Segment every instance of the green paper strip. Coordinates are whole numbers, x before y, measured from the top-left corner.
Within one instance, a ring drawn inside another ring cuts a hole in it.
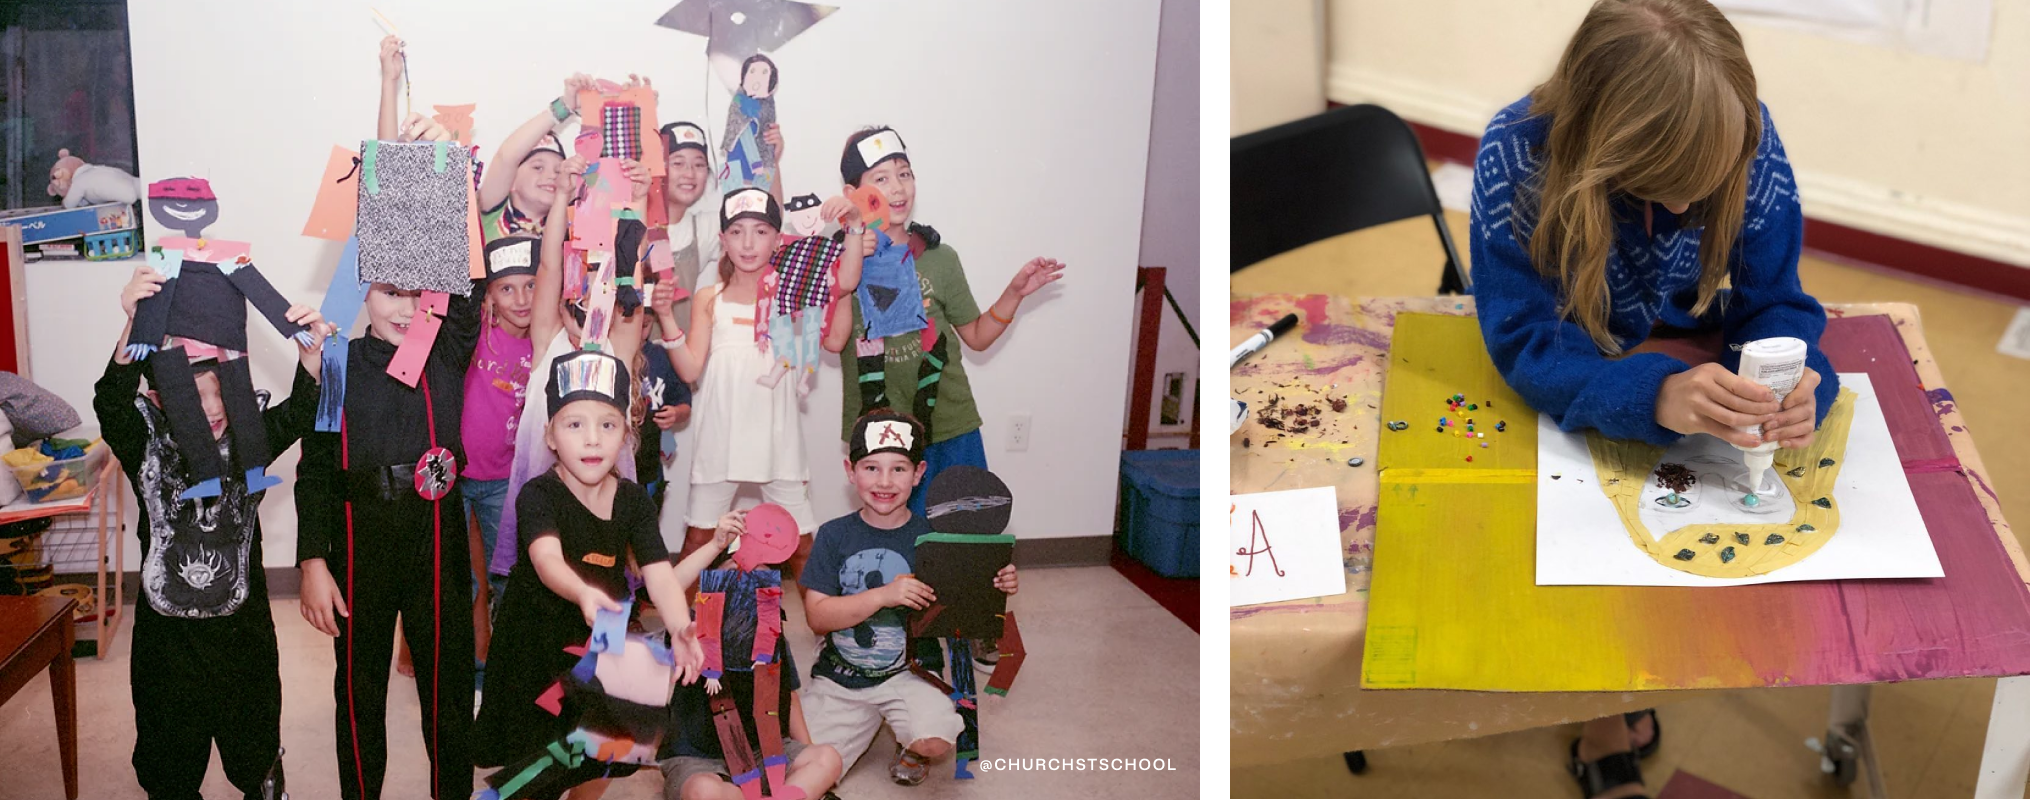
[[[917,546],[929,542],[941,542],[961,544],[1015,544],[1016,536],[1010,534],[988,535],[940,533],[932,533],[920,535],[916,541]]]
[[[636,285],[633,276],[620,276],[615,279],[616,286],[631,286]]]
[[[380,189],[377,178],[377,166],[378,140],[367,140],[364,146],[361,165],[363,186],[370,195],[376,195],[380,193]]]
[[[440,140],[435,143],[434,152],[434,171],[441,173],[446,170],[448,155],[448,150],[449,142]]]
[[[1005,697],[1007,694],[1007,690],[989,686],[984,691],[988,694]]]

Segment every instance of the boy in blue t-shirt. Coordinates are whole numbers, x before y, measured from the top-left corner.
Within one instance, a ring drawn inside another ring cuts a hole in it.
[[[924,427],[913,417],[879,409],[858,419],[849,439],[848,477],[863,504],[860,510],[821,525],[798,583],[805,589],[806,618],[822,644],[803,698],[813,741],[837,748],[846,771],[865,753],[882,722],[886,722],[903,748],[889,774],[898,784],[916,785],[926,777],[929,762],[950,752],[964,725],[949,696],[910,670],[906,631],[907,609],[923,609],[936,599],[930,587],[912,577],[916,538],[932,531],[926,519],[913,513],[907,504],[913,489],[924,477]],[[1012,595],[1017,591],[1016,569],[1012,564],[995,576],[994,587]]]

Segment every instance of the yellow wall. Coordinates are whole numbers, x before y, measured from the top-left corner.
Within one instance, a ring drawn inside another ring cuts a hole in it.
[[[1324,111],[1325,107],[1323,49],[1324,0],[1245,0],[1234,7],[1231,30],[1232,66],[1230,135],[1236,136]]]
[[[1737,21],[1757,74],[1761,98],[1769,105],[1792,161],[1808,216],[2030,267],[2030,3],[1995,2],[1989,52],[1983,64],[1958,61]],[[1329,57],[1325,92],[1334,102],[1377,102],[1414,121],[1477,135],[1492,114],[1545,78],[1590,1],[1476,2],[1469,0],[1329,0],[1326,25]],[[1235,20],[1236,118],[1241,112],[1242,20]]]

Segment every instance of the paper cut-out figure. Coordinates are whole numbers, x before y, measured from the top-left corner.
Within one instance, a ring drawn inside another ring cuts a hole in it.
[[[762,777],[766,778],[767,797],[796,800],[805,796],[801,789],[786,784],[788,760],[783,751],[783,720],[777,717],[782,666],[774,660],[782,630],[781,573],[769,567],[786,561],[798,547],[799,531],[795,519],[783,507],[765,503],[747,511],[738,550],[732,553],[735,568],[702,571],[697,599],[696,631],[706,657],[702,672],[731,780],[748,799],[763,797]],[[729,672],[753,672],[753,708],[741,710],[729,694],[722,693],[719,679]],[[758,757],[749,744],[739,714],[750,713],[762,747]]]
[[[139,302],[126,349],[130,359],[147,361],[173,437],[185,457],[191,483],[183,498],[218,497],[225,465],[215,454],[215,440],[198,398],[192,361],[215,360],[216,366],[201,368],[216,374],[234,447],[243,464],[266,465],[270,454],[247,364],[246,306],[250,301],[277,331],[306,347],[314,345],[313,333],[286,318],[290,305],[253,265],[246,242],[207,241],[202,233],[219,215],[219,204],[206,180],[177,177],[149,185],[150,211],[158,223],[186,236],[162,238],[149,255],[150,264],[168,278],[158,293]],[[280,483],[266,475],[264,465],[245,470],[248,493],[257,493]]]
[[[821,334],[832,303],[832,271],[844,249],[840,243],[818,236],[807,236],[783,245],[771,258],[769,275],[763,286],[764,310],[757,309],[757,326],[766,325],[766,338],[771,342],[776,361],[774,369],[757,379],[759,384],[772,387],[783,377],[793,371],[799,372],[798,395],[807,395],[814,385],[816,370],[820,360]]]
[[[536,702],[554,715],[562,713],[565,701],[580,713],[574,730],[521,760],[508,764],[486,779],[488,787],[473,795],[482,800],[509,800],[527,797],[558,797],[569,788],[591,780],[630,775],[641,766],[652,764],[668,723],[668,706],[676,659],[668,647],[654,639],[625,633],[633,601],[621,601],[622,611],[599,610],[592,635],[583,647],[567,649],[583,657]]]
[[[774,94],[779,82],[779,73],[774,62],[765,55],[754,53],[742,62],[739,81],[729,105],[725,135],[722,139],[723,155],[728,162],[746,161],[752,174],[750,184],[769,190],[780,173],[775,149],[761,134],[777,122]]]
[[[934,532],[917,537],[915,577],[930,586],[938,599],[927,608],[910,613],[910,637],[940,639],[951,676],[949,683],[921,660],[912,661],[911,670],[950,695],[966,726],[955,744],[957,779],[972,779],[968,764],[979,759],[978,707],[973,666],[974,641],[999,642],[1000,656],[985,691],[1005,697],[1025,657],[1014,616],[1006,610],[1006,595],[994,586],[995,575],[1012,562],[1013,536],[1004,533],[1012,511],[1012,497],[1004,483],[987,470],[961,465],[943,470],[927,489],[927,515]]]

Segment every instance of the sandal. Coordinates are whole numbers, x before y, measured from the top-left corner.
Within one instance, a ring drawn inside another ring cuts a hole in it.
[[[1652,720],[1652,736],[1650,741],[1634,751],[1637,759],[1646,759],[1654,755],[1659,749],[1661,738],[1661,728],[1660,719],[1656,716],[1655,708],[1622,714],[1631,731],[1631,737],[1635,726],[1645,715]]]
[[[1637,756],[1633,751],[1611,754],[1590,762],[1582,762],[1578,757],[1579,740],[1575,738],[1571,744],[1569,770],[1578,782],[1584,796],[1590,800],[1611,789],[1631,783],[1639,785],[1643,783]],[[1640,794],[1634,797],[1646,797]]]

